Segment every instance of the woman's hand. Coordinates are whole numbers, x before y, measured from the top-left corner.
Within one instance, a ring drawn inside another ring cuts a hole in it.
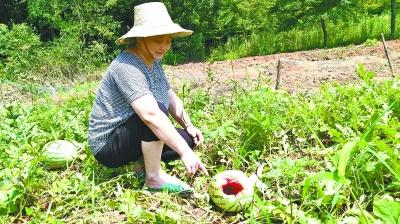
[[[204,165],[201,161],[199,157],[192,151],[191,150],[186,152],[182,155],[181,154],[181,158],[186,168],[188,173],[191,175],[193,175],[200,169],[201,172],[208,176],[208,173]]]
[[[196,146],[200,145],[203,142],[204,138],[200,130],[194,126],[188,126],[190,127],[186,127],[186,130],[191,137],[193,138],[195,145]]]

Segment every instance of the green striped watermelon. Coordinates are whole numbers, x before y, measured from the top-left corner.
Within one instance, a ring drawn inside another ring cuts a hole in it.
[[[253,194],[254,192],[252,183],[246,175],[242,172],[238,170],[227,170],[222,172],[215,175],[210,184],[208,190],[210,197],[215,204],[222,209],[226,211],[232,212],[236,212],[246,208],[250,205],[253,199]]]
[[[56,140],[46,144],[43,148],[43,152],[44,162],[49,168],[61,168],[72,162],[78,155],[78,149],[77,145],[65,140]]]

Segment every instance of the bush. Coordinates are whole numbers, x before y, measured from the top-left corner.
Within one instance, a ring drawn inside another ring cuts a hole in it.
[[[85,45],[80,38],[79,33],[70,32],[57,39],[50,43],[42,43],[39,38],[28,25],[24,24],[14,25],[10,30],[5,24],[0,24],[0,78],[11,81],[38,82],[49,81],[53,82],[58,81],[64,81],[67,79],[74,80],[78,79],[85,80],[90,72],[104,64],[109,57],[106,56],[107,49],[105,44],[93,41]]]
[[[96,68],[100,67],[104,62],[106,53],[106,49],[105,45],[97,42],[92,42],[86,48],[77,35],[71,34],[62,37],[53,42],[39,52],[38,53],[41,63],[37,65],[36,70],[31,74],[32,78],[37,77],[41,77],[42,79],[57,80],[61,81],[67,79],[74,80],[79,79],[81,80],[86,78],[88,73],[89,73]]]
[[[178,38],[174,39],[174,43],[171,49],[165,56],[163,60],[163,63],[171,65],[174,65],[190,61],[202,61],[206,59],[206,55],[204,41],[202,34],[195,34],[191,36],[186,38]]]
[[[37,63],[36,51],[40,48],[41,42],[38,35],[33,32],[32,28],[25,24],[16,24],[9,28],[5,24],[0,24],[0,60],[1,58],[0,67],[0,78],[11,80],[15,80],[24,74],[28,73],[29,71],[33,69],[33,64]]]

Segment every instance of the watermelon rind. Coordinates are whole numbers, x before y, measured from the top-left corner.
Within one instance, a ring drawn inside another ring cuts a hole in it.
[[[247,176],[241,171],[237,170],[226,170],[214,176],[209,186],[208,191],[211,199],[217,206],[225,211],[232,212],[237,212],[246,208],[250,205],[253,199],[253,195],[254,191],[251,182]],[[228,195],[224,193],[222,187],[226,182],[226,178],[233,179],[240,183],[243,187],[242,191],[236,195]]]
[[[47,143],[43,148],[43,160],[47,167],[55,169],[65,167],[73,161],[78,155],[78,149],[77,145],[69,141],[65,140],[57,140]]]

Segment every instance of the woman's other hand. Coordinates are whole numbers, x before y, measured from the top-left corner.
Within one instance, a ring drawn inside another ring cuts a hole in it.
[[[190,126],[186,128],[186,130],[191,137],[193,138],[195,145],[196,146],[200,145],[203,142],[204,138],[200,130],[194,126]]]

